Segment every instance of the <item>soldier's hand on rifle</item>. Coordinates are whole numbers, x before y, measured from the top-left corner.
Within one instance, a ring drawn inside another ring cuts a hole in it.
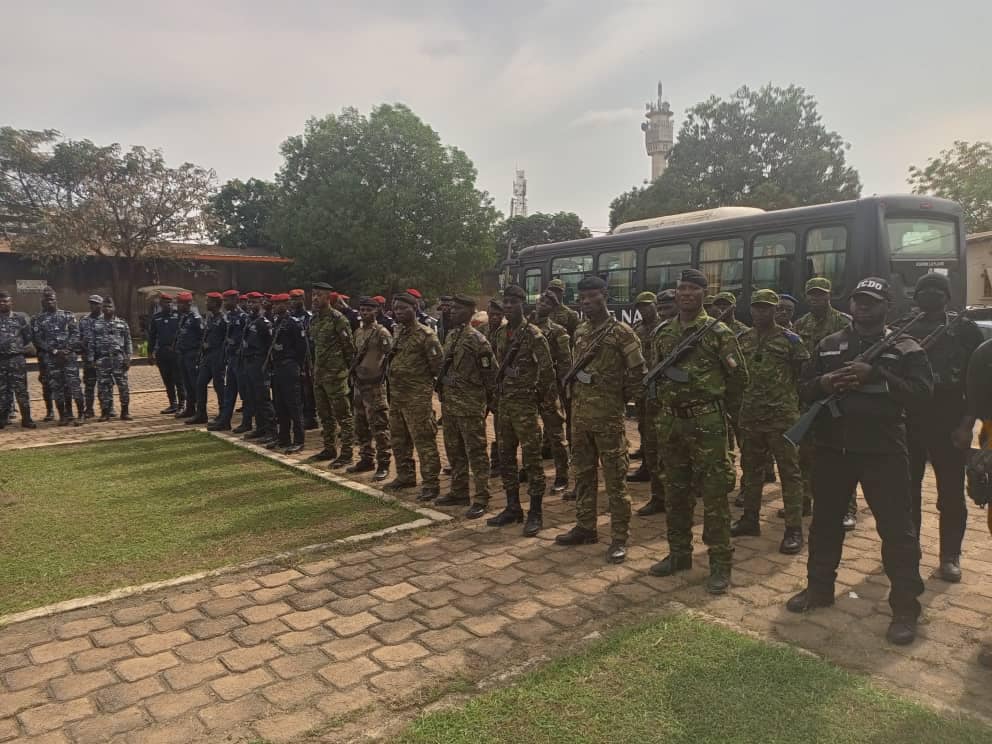
[[[835,385],[842,390],[855,390],[867,382],[873,371],[873,367],[865,362],[851,361],[838,371],[841,376],[839,381]]]

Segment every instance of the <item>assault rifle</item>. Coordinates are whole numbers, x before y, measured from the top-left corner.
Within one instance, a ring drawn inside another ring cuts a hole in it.
[[[561,388],[566,399],[571,398],[571,390],[573,382],[577,379],[581,379],[580,375],[584,373],[584,368],[590,364],[598,354],[601,342],[617,322],[614,317],[609,316],[603,327],[588,343],[584,352],[575,360],[567,373],[561,380]]]
[[[719,315],[710,319],[705,323],[680,341],[670,353],[647,372],[643,379],[642,384],[647,390],[647,397],[653,400],[657,398],[656,387],[658,378],[663,375],[675,382],[684,383],[690,379],[686,372],[675,365],[705,337],[716,325],[729,317],[733,311],[733,305],[730,305]]]
[[[464,326],[452,343],[450,353],[445,355],[440,372],[434,383],[434,390],[438,395],[440,401],[443,402],[444,381],[451,367],[457,346],[464,328]]]
[[[805,411],[791,428],[784,433],[784,437],[791,443],[796,446],[803,440],[824,408],[828,409],[833,417],[837,418],[842,415],[837,404],[846,397],[847,391],[832,393],[826,397],[816,401]],[[855,358],[852,362],[862,362],[872,365],[880,358],[882,354],[894,347],[923,316],[922,312],[910,317],[907,321],[893,329],[870,347]],[[934,336],[935,331],[928,336],[924,342]]]
[[[964,320],[969,319],[966,311],[959,314],[951,321],[938,326],[935,330],[919,341],[920,346],[925,350],[929,349],[933,346],[945,335],[962,324]]]
[[[516,335],[500,361],[500,366],[495,377],[494,385],[497,390],[499,390],[506,375],[509,368],[515,360],[518,355],[524,339],[524,324],[518,327]]]
[[[278,336],[282,329],[285,323],[286,315],[281,317],[272,334],[270,345],[267,355],[262,367],[263,372],[269,369],[271,361],[272,354],[275,347]]]

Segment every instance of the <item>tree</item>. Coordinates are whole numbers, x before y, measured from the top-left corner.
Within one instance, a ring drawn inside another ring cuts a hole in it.
[[[611,207],[611,226],[630,220],[724,206],[754,206],[771,210],[859,197],[861,187],[858,173],[845,163],[848,146],[839,135],[823,126],[815,98],[796,85],[783,88],[768,85],[756,91],[743,86],[726,101],[714,96],[689,109],[663,175],[645,189],[636,189],[615,199]]]
[[[10,236],[16,248],[43,262],[78,261],[97,256],[108,258],[112,273],[111,288],[125,317],[131,318],[138,271],[147,260],[178,258],[185,252],[174,243],[201,237],[205,230],[204,210],[215,180],[214,172],[186,163],[176,168],[167,168],[161,151],[135,147],[125,153],[118,144],[100,147],[89,141],[62,140],[56,130],[33,131],[0,128],[0,229]]]
[[[925,167],[910,166],[908,181],[915,193],[932,195],[957,201],[962,206],[966,228],[971,232],[992,231],[992,142],[975,142],[955,141],[952,148],[941,152],[937,158],[929,158]]]
[[[496,227],[496,239],[500,258],[505,258],[530,245],[547,243],[591,237],[591,233],[577,214],[570,212],[559,212],[552,214],[538,212],[525,217],[517,216],[506,219]]]
[[[277,176],[277,204],[270,232],[285,254],[295,258],[294,275],[327,282],[356,292],[389,294],[412,285],[430,292],[474,288],[481,272],[494,263],[493,227],[498,215],[488,194],[475,188],[476,169],[462,150],[442,144],[437,133],[404,105],[379,105],[367,117],[351,107],[338,114],[308,121],[303,134],[288,138],[281,147],[285,161]]]
[[[251,177],[245,182],[235,178],[227,182],[211,197],[209,210],[216,222],[216,236],[220,245],[237,248],[258,247],[274,248],[275,244],[266,231],[274,210],[277,190],[275,184]]]

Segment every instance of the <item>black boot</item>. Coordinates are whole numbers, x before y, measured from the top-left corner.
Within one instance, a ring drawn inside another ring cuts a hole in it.
[[[442,507],[451,506],[468,506],[471,502],[469,496],[466,494],[460,496],[450,493],[435,500],[434,505]]]
[[[196,407],[193,417],[184,422],[188,425],[200,425],[208,423],[208,420],[205,403],[204,405]]]
[[[108,422],[112,419],[109,410],[110,409],[101,409],[101,414],[98,420],[100,422]]]
[[[731,537],[748,536],[761,536],[761,531],[757,512],[745,511],[739,520],[738,520],[731,525]]]
[[[693,564],[692,554],[670,554],[661,561],[650,567],[649,572],[652,576],[667,577],[679,572],[691,569]]]
[[[46,409],[46,414],[42,421],[47,422],[51,422],[55,420],[55,414],[54,410],[53,403],[50,399],[45,399]]]
[[[507,491],[507,504],[504,510],[495,516],[487,520],[487,525],[491,527],[501,527],[515,523],[519,523],[523,521],[523,514],[519,498],[519,493],[515,491]]]
[[[56,406],[58,410],[58,426],[67,426],[73,422],[73,418],[71,412],[71,408],[68,408],[64,402],[56,402]]]
[[[646,482],[650,481],[650,470],[643,462],[640,467],[634,472],[626,476],[627,482]]]
[[[811,591],[807,588],[790,598],[786,603],[786,609],[791,612],[796,613],[803,613],[821,607],[828,607],[833,605],[835,600],[834,596],[821,595]]]
[[[159,413],[165,415],[170,414],[175,414],[179,410],[174,401],[170,401],[169,406],[161,411]]]
[[[706,589],[708,593],[716,595],[721,595],[726,593],[730,586],[731,572],[731,567],[728,565],[711,565],[710,572],[706,585]]]
[[[207,429],[209,431],[227,431],[231,430],[231,425],[229,421],[221,420],[214,420],[213,422],[208,424]]]
[[[121,403],[121,409],[120,420],[125,421],[130,421],[134,419],[129,413],[129,403]]]
[[[560,474],[557,473],[551,489],[551,493],[561,493],[568,487],[568,479],[567,475]]]
[[[626,546],[625,542],[614,540],[609,547],[606,553],[606,562],[613,564],[619,564],[624,562],[626,558]]]
[[[957,583],[961,581],[962,576],[959,556],[941,556],[938,572],[938,576],[944,581],[952,583]]]
[[[36,429],[37,425],[32,418],[31,414],[30,407],[25,407],[21,412],[22,417],[21,422],[21,427],[27,429]]]
[[[650,501],[641,508],[637,510],[636,514],[639,516],[649,516],[661,513],[665,513],[666,509],[664,499],[655,495],[652,495]]]
[[[803,549],[804,541],[802,527],[786,527],[782,541],[779,548],[779,552],[783,554],[790,555],[798,554]]]
[[[915,640],[917,631],[917,617],[910,615],[896,615],[893,618],[887,630],[886,637],[889,642],[896,645],[906,645]]]
[[[527,537],[535,537],[543,528],[543,523],[542,512],[540,506],[536,508],[532,505],[528,512],[526,522],[524,526],[522,534]]]
[[[388,460],[387,462],[379,464],[372,478],[373,482],[379,482],[384,481],[388,477],[389,471],[389,465]]]
[[[568,546],[588,544],[593,544],[598,542],[598,534],[595,529],[591,530],[576,526],[567,532],[556,536],[555,540],[555,544]]]
[[[241,424],[237,427],[232,430],[232,434],[244,434],[251,431],[253,427],[251,419],[243,419]]]
[[[371,458],[361,457],[359,461],[345,469],[345,473],[358,473],[369,472],[375,470],[375,464]]]

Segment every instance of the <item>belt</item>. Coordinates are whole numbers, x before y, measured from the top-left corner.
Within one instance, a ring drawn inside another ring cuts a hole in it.
[[[679,406],[674,405],[670,406],[670,411],[672,415],[678,418],[687,419],[696,417],[715,412],[722,412],[723,408],[722,403],[717,400],[708,402],[691,404]]]

